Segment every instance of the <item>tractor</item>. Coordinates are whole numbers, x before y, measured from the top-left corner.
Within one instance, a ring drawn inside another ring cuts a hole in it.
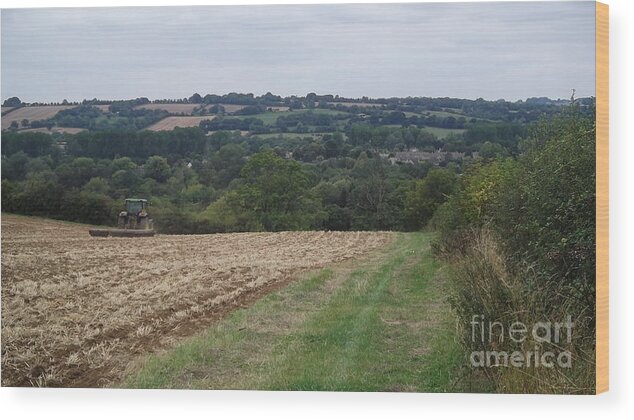
[[[148,203],[147,199],[136,199],[130,198],[125,200],[125,209],[119,213],[117,223],[117,228],[109,229],[89,229],[89,235],[99,237],[106,237],[110,236],[117,237],[143,237],[154,236],[153,221],[149,216],[147,211]]]

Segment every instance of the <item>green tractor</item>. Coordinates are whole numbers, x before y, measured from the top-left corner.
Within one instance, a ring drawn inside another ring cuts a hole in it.
[[[147,211],[148,203],[147,199],[125,199],[125,210],[120,211],[117,222],[117,228],[113,229],[89,229],[89,235],[99,237],[106,237],[110,236],[117,237],[143,237],[154,236],[153,223]]]

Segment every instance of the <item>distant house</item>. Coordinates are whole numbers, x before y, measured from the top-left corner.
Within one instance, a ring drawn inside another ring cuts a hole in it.
[[[395,153],[394,157],[389,158],[389,160],[392,164],[399,163],[413,164],[420,163],[430,163],[434,165],[438,165],[447,160],[462,160],[466,157],[464,152],[447,152],[439,150],[431,152],[423,151],[419,151],[416,149],[411,149],[411,150]]]
[[[395,161],[401,163],[407,163],[411,164],[425,162],[437,164],[445,160],[446,153],[441,151],[429,152],[419,151],[414,149],[409,151],[397,152],[394,157]]]

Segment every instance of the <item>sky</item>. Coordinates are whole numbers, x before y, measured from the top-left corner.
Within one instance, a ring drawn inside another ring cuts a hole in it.
[[[595,72],[594,2],[360,4],[277,6],[225,6],[3,9],[1,13],[1,99],[17,96],[25,102],[75,101],[84,99],[185,98],[196,92],[222,94],[233,92],[282,95],[329,94],[351,97],[423,96],[519,100],[532,97],[568,98],[574,87],[578,97],[595,96]]]

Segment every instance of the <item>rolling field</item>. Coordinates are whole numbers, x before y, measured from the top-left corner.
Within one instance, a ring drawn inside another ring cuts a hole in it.
[[[44,127],[38,128],[32,128],[19,130],[20,133],[36,132],[49,134],[58,133],[76,134],[88,130],[83,128],[63,127],[53,127],[49,130],[48,128]]]
[[[440,118],[452,117],[456,118],[465,117],[465,115],[460,112],[440,111],[425,111],[421,113],[424,115],[434,115]]]
[[[279,117],[285,116],[284,117],[299,113],[312,112],[316,114],[338,115],[346,113],[341,111],[326,109],[317,108],[313,109],[305,109],[290,111],[269,111],[262,113],[252,115],[244,116],[235,116],[230,118],[257,118],[263,121],[267,125],[274,125]]]
[[[138,105],[136,108],[155,110],[164,110],[174,115],[191,115],[193,111],[202,107],[208,108],[214,105],[198,104],[174,103],[161,104],[163,103],[153,103],[151,104]],[[246,105],[226,104],[218,104],[224,107],[226,114],[232,114],[244,108]],[[270,107],[275,111],[288,111],[288,107]]]
[[[453,129],[449,128],[431,127],[424,127],[424,130],[429,132],[433,134],[440,139],[445,139],[448,135],[453,134],[459,134],[463,133],[467,130],[465,129]]]
[[[191,115],[194,110],[198,108],[202,108],[200,104],[162,104],[150,104],[140,105],[135,108],[154,110],[165,110],[171,114],[180,115]]]
[[[144,130],[157,131],[169,131],[173,130],[177,127],[183,128],[192,127],[198,127],[201,121],[206,120],[211,120],[215,118],[214,116],[170,116],[165,118],[146,128]]]
[[[26,119],[32,121],[44,120],[53,117],[59,112],[66,109],[74,108],[75,106],[61,106],[34,106],[24,107],[13,110],[1,118],[2,130],[7,129],[14,121],[20,124],[22,120]]]
[[[236,112],[246,107],[244,106],[246,105],[226,104],[219,104],[224,107],[225,111],[227,114],[231,114]]]
[[[335,262],[361,257],[390,243],[394,237],[392,233],[346,232],[295,232],[157,236],[153,238],[90,238],[85,225],[4,214],[2,218],[2,386],[107,386],[122,380],[130,372],[130,364],[135,358],[160,349],[172,348],[183,338],[200,332],[235,309],[247,306],[259,298],[295,280],[301,272],[322,268]]]
[[[379,108],[383,106],[383,104],[377,103],[354,102],[353,102],[328,102],[329,105],[336,105],[334,106],[340,105],[349,108],[354,106],[368,108]]]
[[[254,134],[250,136],[253,138],[264,140],[275,139],[281,138],[284,139],[297,139],[297,138],[314,140],[323,137],[323,133],[292,133],[285,132],[287,133],[276,133],[258,134]]]
[[[270,110],[276,112],[285,112],[289,111],[290,108],[287,106],[269,106]]]

